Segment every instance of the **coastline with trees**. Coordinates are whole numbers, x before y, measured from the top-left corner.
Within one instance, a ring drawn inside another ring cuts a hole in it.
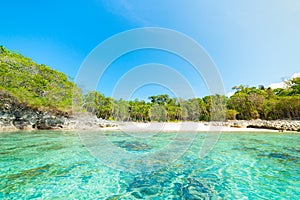
[[[234,120],[234,121],[251,120],[290,120],[294,121],[293,123],[299,124],[300,112],[300,77],[293,78],[285,81],[285,87],[273,89],[269,87],[267,88],[261,85],[257,87],[251,87],[243,85],[232,87],[236,91],[232,96],[228,97],[220,95],[212,95],[199,98],[184,99],[171,97],[166,94],[154,95],[149,97],[148,101],[136,99],[134,100],[114,99],[110,97],[106,97],[98,91],[91,91],[86,94],[82,94],[81,90],[61,72],[58,72],[45,65],[38,64],[16,52],[12,52],[1,46],[0,49],[0,72],[1,76],[0,83],[0,123],[1,127],[15,127],[15,129],[57,129],[70,126],[65,124],[70,124],[70,119],[80,115],[95,116],[110,126],[114,126],[107,121],[130,122],[181,122],[185,121],[196,122],[223,121]],[[283,130],[290,130],[287,127]]]

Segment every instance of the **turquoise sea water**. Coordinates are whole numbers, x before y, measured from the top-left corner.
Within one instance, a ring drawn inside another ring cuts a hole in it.
[[[204,157],[199,157],[199,149],[207,133],[198,133],[193,140],[192,145],[188,147],[182,156],[155,170],[143,170],[139,172],[121,171],[98,158],[92,156],[90,150],[82,141],[76,132],[65,132],[38,131],[30,132],[0,133],[0,199],[299,199],[300,193],[300,134],[294,133],[226,133],[222,134],[213,149]],[[177,135],[173,133],[165,133],[146,138],[137,138],[120,132],[96,133],[104,137],[116,147],[131,156],[146,155],[163,149]],[[100,152],[104,155],[107,150],[107,157],[112,160],[120,159],[116,153],[111,155],[112,148]],[[189,133],[179,133],[185,136],[190,137]],[[94,143],[100,148],[103,143]]]

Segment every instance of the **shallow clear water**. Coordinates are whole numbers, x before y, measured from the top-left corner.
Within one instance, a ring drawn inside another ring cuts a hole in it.
[[[101,156],[97,158],[91,155],[91,147],[86,148],[77,132],[62,132],[40,131],[32,132],[0,133],[0,199],[298,199],[300,195],[300,134],[256,133],[223,133],[214,147],[205,158],[199,157],[199,149],[206,135],[205,133],[198,133],[189,147],[182,156],[175,160],[166,160],[166,164],[159,168],[148,168],[152,163],[137,169],[146,169],[135,172],[128,170],[122,171],[107,162],[107,160],[120,160],[120,156],[111,153],[112,149],[101,150]],[[97,133],[123,152],[122,156],[128,155],[128,159],[142,155],[149,155],[154,152],[163,152],[165,146],[174,140],[174,133],[165,133],[146,138],[138,138],[118,132]],[[99,142],[94,144],[99,149],[104,143]],[[189,133],[180,133],[186,138],[190,137]],[[164,157],[160,157],[160,163],[162,158],[167,158],[168,152],[164,152]],[[106,163],[100,160],[106,156]],[[135,166],[140,163],[133,161]]]

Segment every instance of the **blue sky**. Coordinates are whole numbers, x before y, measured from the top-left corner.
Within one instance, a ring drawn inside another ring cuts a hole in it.
[[[117,33],[135,28],[150,27],[159,27],[172,29],[184,33],[198,42],[206,51],[215,63],[222,78],[226,92],[230,92],[232,86],[242,84],[253,86],[262,84],[267,86],[300,71],[300,1],[295,0],[279,1],[274,0],[256,1],[208,1],[192,0],[188,1],[166,0],[162,1],[154,0],[132,0],[106,1],[102,0],[68,1],[61,0],[41,1],[37,0],[19,1],[12,0],[1,2],[0,39],[0,44],[12,50],[16,50],[37,62],[46,64],[74,78],[87,55],[100,43]],[[196,96],[203,96],[208,94],[204,81],[195,77],[193,72],[188,65],[178,58],[158,51],[141,51],[126,55],[116,61],[101,79],[98,90],[106,95],[111,95],[114,86],[120,77],[135,66],[152,62],[166,64],[177,70],[185,76],[196,90]],[[149,95],[168,92],[168,88],[155,85],[148,85],[138,89],[134,97],[144,98]]]

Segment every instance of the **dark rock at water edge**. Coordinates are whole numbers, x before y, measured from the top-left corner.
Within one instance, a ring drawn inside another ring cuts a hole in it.
[[[87,115],[87,114],[79,116],[69,116],[69,114],[57,111],[42,111],[36,108],[32,108],[15,100],[14,97],[7,93],[0,90],[0,131],[28,130],[34,130],[39,129],[43,130],[58,129],[68,130],[77,129],[94,129],[106,127],[112,127],[116,126],[116,124],[107,120],[99,119],[95,116]]]
[[[23,130],[46,129],[59,129],[64,128],[65,123],[67,120],[67,118],[63,116],[55,115],[51,113],[44,112],[33,110],[29,108],[23,107],[12,107],[8,110],[4,110],[0,107],[0,130],[6,131],[13,130]]]

